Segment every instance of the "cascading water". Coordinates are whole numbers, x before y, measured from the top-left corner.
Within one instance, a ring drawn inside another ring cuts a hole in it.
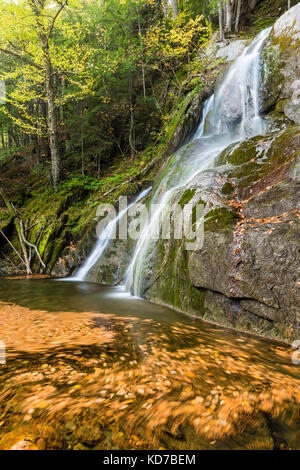
[[[270,28],[260,33],[232,65],[217,92],[208,99],[204,105],[202,119],[191,143],[183,147],[171,157],[161,176],[160,181],[154,191],[151,202],[157,206],[148,223],[142,230],[126,275],[126,287],[134,296],[141,297],[143,293],[143,282],[147,276],[147,272],[152,253],[156,243],[151,234],[157,232],[164,211],[178,190],[187,186],[196,174],[211,167],[217,155],[230,144],[260,134],[264,133],[264,122],[259,115],[260,105],[260,91],[261,57],[260,53],[271,29]]]
[[[82,281],[86,278],[89,272],[96,263],[98,262],[108,246],[111,239],[119,222],[125,214],[129,209],[140,201],[149,194],[152,188],[151,187],[141,192],[133,202],[133,203],[126,207],[124,210],[120,211],[116,218],[107,224],[103,231],[101,233],[92,251],[82,266],[71,280]]]

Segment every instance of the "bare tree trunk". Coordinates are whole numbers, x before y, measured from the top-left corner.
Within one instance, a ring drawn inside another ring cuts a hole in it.
[[[164,17],[167,18],[168,14],[168,9],[169,5],[168,4],[169,0],[162,0],[161,4]]]
[[[169,0],[169,4],[171,5],[172,9],[172,16],[174,20],[177,18],[178,14],[178,0]]]
[[[226,31],[231,32],[232,30],[232,21],[233,11],[232,4],[231,0],[226,0],[226,28],[225,26]]]
[[[142,76],[143,92],[144,98],[146,97],[146,93],[145,76],[145,70],[144,59],[142,56],[142,62],[141,66],[142,72]],[[143,44],[142,37],[142,33],[141,28],[140,21],[138,18],[138,23],[139,35],[141,42],[141,44]]]
[[[235,22],[235,32],[238,32],[239,30],[239,23],[241,11],[241,8],[242,0],[238,0],[237,6],[237,10]]]
[[[129,93],[130,99],[130,120],[129,139],[129,144],[131,152],[131,158],[134,159],[136,153],[135,144],[135,137],[134,118],[133,108],[132,95],[132,80],[130,83]]]
[[[219,15],[219,27],[220,37],[220,41],[224,41],[225,39],[224,31],[223,18],[223,10],[222,1],[220,0],[218,1]]]
[[[45,73],[46,94],[47,100],[48,125],[49,139],[50,149],[51,153],[52,173],[52,179],[54,188],[56,188],[60,180],[61,176],[61,164],[59,152],[58,138],[57,121],[57,117],[55,103],[55,96],[52,78],[52,67],[51,63],[47,49],[44,53]]]
[[[291,0],[288,0],[288,9],[292,8],[291,7]]]
[[[80,129],[81,133],[81,163],[82,169],[81,167],[82,175],[83,176],[85,176],[84,161],[84,144],[83,127],[83,105],[81,102],[81,125]]]
[[[14,224],[16,229],[20,244],[23,255],[23,259],[22,260],[21,256],[17,253],[20,259],[24,262],[26,269],[26,271],[28,275],[32,274],[28,257],[27,251],[23,241],[21,226],[18,217],[16,217],[16,211],[14,207],[8,199],[3,190],[0,187],[0,194],[8,210],[14,218]],[[9,242],[11,246],[12,246],[11,242]]]
[[[99,147],[98,160],[98,164],[97,173],[98,179],[100,179],[101,171],[101,156],[100,149]]]
[[[57,110],[55,104],[55,89],[53,81],[53,72],[51,58],[49,48],[49,40],[51,36],[55,22],[61,12],[66,5],[65,1],[61,0],[58,11],[54,15],[48,31],[45,26],[43,16],[45,6],[44,2],[38,2],[34,0],[28,0],[34,15],[37,28],[40,45],[42,50],[45,73],[45,86],[47,102],[47,109],[49,141],[50,146],[52,170],[52,180],[54,188],[56,188],[61,178],[61,164],[59,150],[58,137]]]

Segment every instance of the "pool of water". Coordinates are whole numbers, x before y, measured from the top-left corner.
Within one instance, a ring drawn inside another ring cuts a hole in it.
[[[294,449],[300,446],[300,410],[299,365],[292,362],[293,352],[288,346],[206,323],[166,308],[128,296],[119,288],[81,282],[62,282],[49,279],[0,279],[0,337],[6,344],[6,364],[0,367],[0,412],[3,418],[0,424],[0,448],[11,448],[24,440],[33,448],[146,449],[152,448],[173,449]]]
[[[47,278],[43,279],[0,279],[0,300],[9,302],[13,302],[32,309],[39,309],[56,312],[65,311],[83,312],[106,313],[128,316],[137,316],[140,318],[149,318],[161,321],[190,321],[185,316],[168,308],[153,304],[131,296],[125,292],[123,286],[104,286],[94,283],[72,281],[70,280],[55,280]]]

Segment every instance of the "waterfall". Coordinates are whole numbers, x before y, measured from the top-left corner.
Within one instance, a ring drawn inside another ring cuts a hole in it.
[[[135,200],[131,204],[121,211],[119,213],[116,218],[109,222],[101,233],[93,249],[90,254],[87,258],[84,263],[71,280],[82,281],[86,278],[89,272],[95,264],[99,261],[109,244],[109,242],[112,238],[118,223],[130,208],[136,204],[145,197],[149,194],[152,188],[151,187],[139,193],[139,194]]]
[[[198,173],[211,167],[217,155],[230,144],[264,133],[264,123],[259,114],[260,109],[261,57],[260,53],[271,29],[269,28],[260,33],[245,50],[243,54],[233,63],[217,91],[204,103],[201,121],[192,141],[174,154],[169,160],[153,193],[151,203],[156,204],[156,208],[148,223],[142,230],[126,274],[126,287],[133,295],[141,297],[143,293],[143,281],[147,276],[149,264],[156,242],[151,235],[157,230],[165,209],[172,200],[178,190],[185,188]]]

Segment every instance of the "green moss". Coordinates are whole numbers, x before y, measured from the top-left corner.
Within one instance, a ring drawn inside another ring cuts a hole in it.
[[[279,134],[264,137],[258,136],[238,144],[229,147],[220,155],[216,164],[230,163],[232,165],[227,172],[227,177],[232,179],[236,182],[238,189],[244,189],[267,175],[285,163],[293,159],[297,153],[299,146],[300,126],[292,126]],[[228,184],[224,189],[230,191],[230,187]]]
[[[277,103],[275,108],[276,112],[280,113],[284,113],[284,109],[285,105],[286,104],[288,100],[284,99],[286,100],[281,100]]]
[[[185,113],[192,100],[197,93],[203,88],[203,84],[199,84],[201,85],[196,86],[187,96],[183,98],[181,102],[178,106],[174,113],[169,122],[164,129],[165,136],[168,143],[170,142],[176,129],[182,120]]]
[[[0,208],[0,229],[2,230],[8,226],[13,219],[13,217],[11,213],[10,213],[5,209]]]
[[[228,209],[224,207],[220,207],[212,210],[207,214],[205,215],[204,222],[204,230],[212,232],[226,230],[231,229],[236,224],[239,219],[239,216],[237,212]]]
[[[235,149],[239,147],[240,144],[238,143],[233,143],[235,144],[231,144],[220,153],[215,160],[214,165],[216,167],[221,166],[227,164],[230,156]]]
[[[228,163],[235,165],[241,165],[250,161],[258,158],[262,155],[263,149],[256,145],[260,138],[261,137],[257,137],[250,140],[242,142],[238,148],[230,154],[228,156]]]
[[[182,208],[191,201],[196,191],[196,189],[187,189],[183,194],[180,199],[178,203]]]
[[[226,182],[223,186],[221,190],[222,194],[229,196],[233,193],[235,189],[233,184],[230,182]]]
[[[265,96],[265,108],[268,109],[273,107],[276,103],[280,94],[282,87],[283,82],[284,84],[284,78],[281,72],[282,66],[282,62],[281,51],[279,46],[271,45],[264,48],[262,52],[263,67],[262,68],[262,76],[265,87],[267,91],[267,96]]]
[[[206,290],[196,288],[191,285],[188,269],[188,253],[184,248],[184,240],[172,240],[168,241],[160,240],[157,245],[156,260],[157,272],[154,276],[155,281],[151,288],[150,299],[158,300],[178,310],[192,313],[201,316],[204,314],[204,307]],[[166,265],[162,263],[167,259]],[[163,265],[163,272],[160,271]]]

